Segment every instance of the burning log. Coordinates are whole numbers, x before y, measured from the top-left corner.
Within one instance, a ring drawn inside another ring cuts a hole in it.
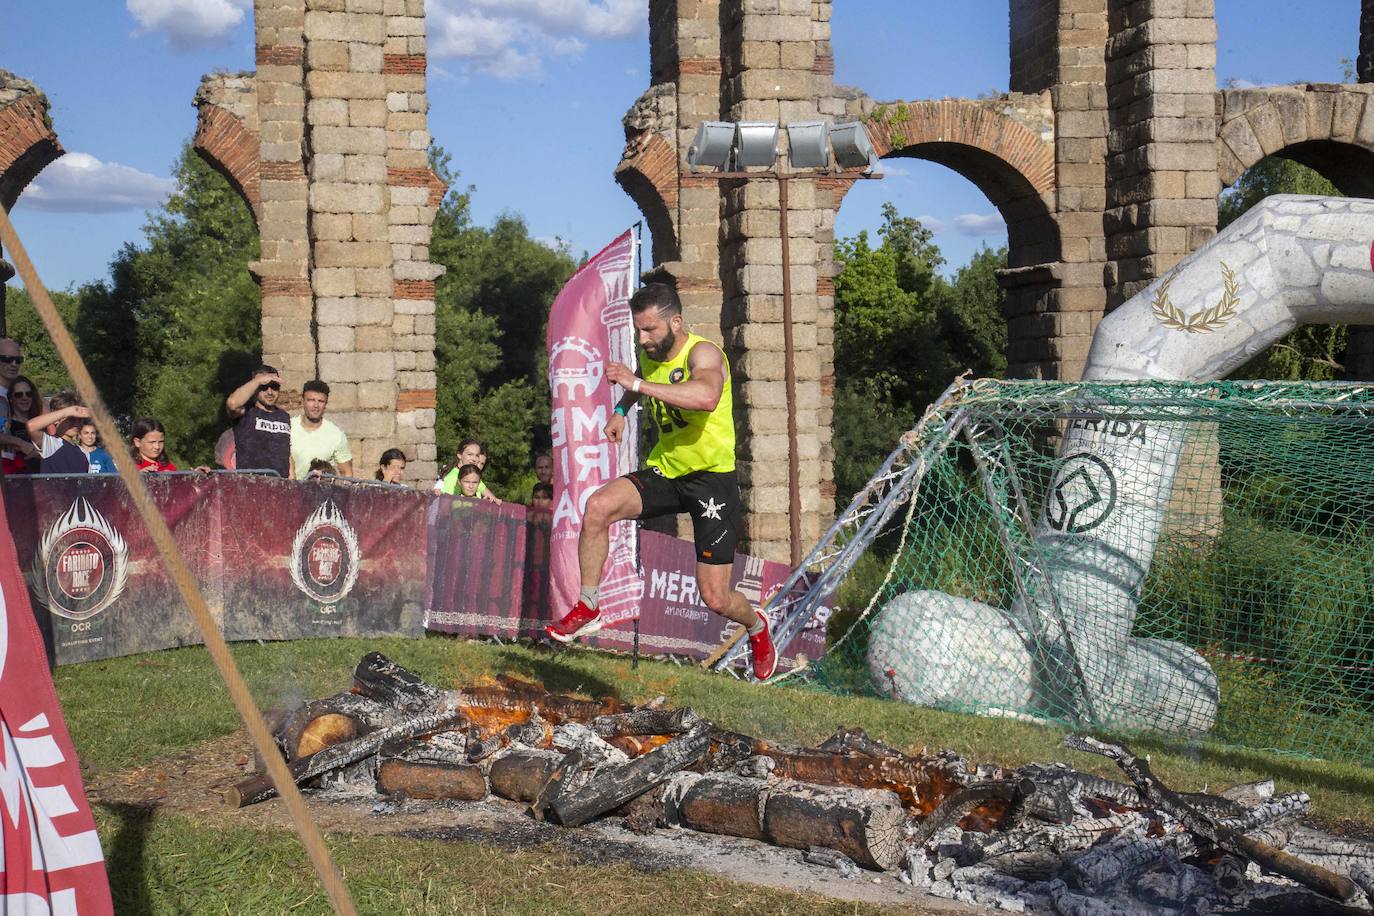
[[[506,799],[528,803],[535,801],[553,776],[564,756],[556,751],[518,748],[511,748],[491,762],[488,778],[492,794]]]
[[[427,733],[444,731],[461,725],[466,721],[462,713],[445,711],[424,714],[373,732],[356,739],[326,748],[308,757],[304,757],[290,763],[288,769],[297,784],[376,754],[382,747],[392,741],[411,738]],[[241,782],[225,791],[224,796],[227,803],[234,807],[243,807],[275,797],[277,791],[267,776],[260,775]]]
[[[377,773],[377,790],[386,795],[400,795],[408,798],[433,799],[479,800],[486,797],[488,789],[486,780],[478,766],[419,763],[394,758],[382,761]]]
[[[1305,861],[1263,842],[1216,823],[1190,806],[1154,777],[1147,761],[1136,757],[1124,746],[1105,743],[1089,737],[1070,735],[1065,738],[1064,746],[1111,758],[1135,784],[1142,797],[1163,812],[1175,818],[1189,831],[1209,841],[1225,851],[1254,861],[1263,868],[1289,878],[1323,895],[1342,901],[1351,901],[1360,891],[1352,880]]]
[[[566,786],[552,797],[548,807],[560,824],[567,826],[580,826],[595,817],[618,807],[669,779],[675,773],[696,763],[707,753],[709,742],[706,727],[699,726],[653,751],[623,764],[605,766],[595,772],[594,776],[580,787]]]
[[[922,846],[943,828],[958,823],[975,810],[991,808],[990,802],[1001,802],[1002,813],[1008,812],[1011,807],[1022,807],[1025,800],[1036,793],[1036,784],[1026,777],[1019,780],[992,780],[961,788],[950,795],[921,824],[912,841],[913,846]]]
[[[902,752],[888,745],[870,738],[862,728],[839,728],[836,733],[816,747],[818,751],[836,754],[859,754],[872,757],[906,758]]]

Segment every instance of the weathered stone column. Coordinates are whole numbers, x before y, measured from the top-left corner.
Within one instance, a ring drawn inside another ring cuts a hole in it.
[[[304,382],[317,375],[314,299],[311,288],[309,222],[306,165],[308,154],[305,132],[305,0],[255,0],[257,125],[258,149],[260,259],[247,265],[260,282],[262,301],[263,360],[280,370],[291,404]]]
[[[1123,302],[1215,235],[1219,186],[1216,141],[1216,29],[1213,0],[1109,0],[1109,23],[1113,32],[1106,51],[1110,114],[1107,217],[1109,307]]]
[[[1052,215],[1053,226],[1027,212],[1020,220],[1008,219],[1010,263],[998,278],[1007,292],[1008,370],[1010,376],[1069,379],[1080,376],[1093,331],[1107,304],[1102,271],[1107,257],[1102,215],[1106,204],[1107,100],[1104,49],[1107,38],[1106,0],[1014,0],[1011,7],[1011,91],[1028,95],[1049,91],[1054,114],[1055,191],[1040,198]]]
[[[1351,325],[1346,357],[1346,377],[1356,380],[1374,380],[1374,326]],[[1359,50],[1356,68],[1358,82],[1374,83],[1374,0],[1361,0]]]
[[[790,265],[783,265],[779,218],[779,182],[761,178],[726,181],[724,200],[725,233],[721,251],[724,342],[734,367],[741,484],[745,487],[750,553],[781,561],[789,559],[789,492],[794,485],[801,493],[801,551],[808,549],[820,537],[821,467],[819,429],[821,410],[821,372],[817,322],[817,180],[809,177],[789,181]],[[830,79],[814,71],[818,42],[829,42],[829,16],[817,17],[812,0],[743,0],[728,9],[722,19],[722,102],[728,120],[780,123],[819,118],[817,79]],[[789,479],[783,328],[783,270],[790,272],[796,388],[797,449],[801,458],[798,480]],[[787,169],[785,156],[777,167]]]

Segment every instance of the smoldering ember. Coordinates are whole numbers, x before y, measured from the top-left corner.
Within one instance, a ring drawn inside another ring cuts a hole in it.
[[[1305,792],[1275,794],[1273,780],[1232,786],[1215,793],[1175,793],[1126,747],[1078,734],[1065,738],[1066,747],[1113,760],[1126,780],[1109,780],[1059,764],[1007,768],[942,751],[906,754],[853,729],[842,728],[815,748],[788,747],[719,728],[687,708],[668,708],[661,699],[634,708],[613,699],[588,699],[547,692],[537,684],[501,675],[491,684],[440,689],[376,652],[357,664],[351,691],[271,712],[268,721],[295,781],[315,795],[375,805],[377,797],[441,806],[491,800],[522,806],[530,817],[568,828],[617,817],[634,833],[686,830],[731,836],[798,850],[797,856],[855,880],[883,872],[934,895],[1009,911],[1063,914],[1301,912],[1368,912],[1374,899],[1374,844],[1328,835],[1305,821],[1311,804]],[[261,772],[224,792],[229,805],[243,807],[274,797],[271,781]]]

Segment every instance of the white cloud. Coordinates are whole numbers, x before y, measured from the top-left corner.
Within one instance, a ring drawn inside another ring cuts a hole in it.
[[[995,212],[985,214],[969,213],[960,214],[946,220],[927,214],[921,214],[916,217],[922,225],[937,235],[952,232],[975,238],[1005,235],[1006,229],[1004,221],[1000,214]]]
[[[163,32],[173,45],[183,50],[222,43],[243,22],[252,9],[253,0],[126,0],[126,8],[138,23],[138,33]]]
[[[543,59],[549,55],[576,55],[585,51],[590,41],[623,39],[643,34],[647,28],[647,0],[427,0],[426,7],[430,58],[454,58],[465,62],[471,69],[506,79],[530,78],[541,74]]]
[[[1005,223],[1000,214],[996,212],[984,214],[967,213],[956,216],[953,221],[955,229],[963,235],[974,237],[980,237],[1005,234],[1006,230]]]
[[[87,153],[69,152],[45,168],[20,196],[18,206],[40,211],[78,213],[102,213],[158,207],[176,187],[175,179],[158,177],[119,163],[105,163]]]
[[[910,169],[891,160],[879,160],[874,171],[888,177],[900,178],[909,181],[912,176]]]

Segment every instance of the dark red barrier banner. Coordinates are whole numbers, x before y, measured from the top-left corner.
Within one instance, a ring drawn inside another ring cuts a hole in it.
[[[341,481],[296,482],[251,475],[154,475],[145,480],[228,640],[345,635],[420,635],[426,564],[416,546],[424,541],[424,511],[431,498],[403,488]],[[121,656],[200,642],[200,637],[118,478],[104,475],[5,478],[2,487],[10,524],[38,617],[58,664]]]
[[[428,629],[460,635],[513,638],[520,634],[523,603],[527,588],[525,577],[526,547],[526,509],[510,503],[497,504],[460,497],[445,496],[434,499],[428,511],[430,523],[428,529],[429,576],[424,624]]]

